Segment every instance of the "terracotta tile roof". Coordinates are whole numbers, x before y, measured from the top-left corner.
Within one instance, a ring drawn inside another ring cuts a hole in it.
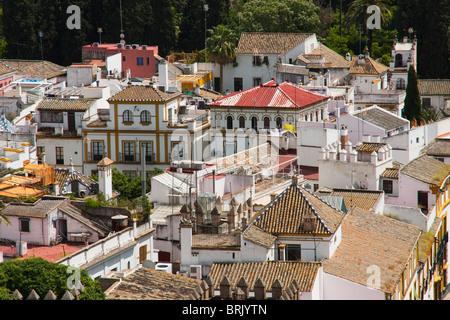
[[[298,59],[306,63],[311,63],[310,59],[316,59],[325,58],[325,63],[332,68],[349,68],[351,63],[342,56],[331,49],[320,43],[319,46],[308,54],[299,55]]]
[[[86,186],[90,189],[94,190],[98,190],[98,182],[78,172],[70,172],[70,170],[66,169],[56,168],[55,171],[55,181],[59,183],[60,187],[61,192],[62,191],[64,187],[74,181],[78,181]]]
[[[252,217],[249,225],[253,224],[258,227],[267,232],[275,235],[286,234],[306,234],[329,235],[335,232],[346,214],[335,209],[319,198],[296,184],[292,184],[279,195],[263,210]]]
[[[241,35],[236,51],[237,54],[265,54],[263,53],[270,54],[270,53],[277,54],[283,54],[287,52],[304,41],[309,37],[315,34],[311,33],[261,33],[257,32],[253,33],[244,32]]]
[[[379,176],[385,178],[398,179],[399,168],[386,168],[382,174]]]
[[[148,268],[142,267],[131,274],[123,278],[119,285],[110,292],[107,296],[107,300],[183,300],[188,299],[191,293],[202,283],[198,280]]]
[[[418,79],[418,84],[419,94],[422,95],[450,95],[450,79]]]
[[[17,71],[16,70],[10,67],[4,63],[0,60],[0,75],[2,75],[10,73]]]
[[[386,144],[388,143],[374,142],[364,142],[357,146],[356,149],[357,151],[366,152],[377,152],[382,148],[388,145]]]
[[[243,235],[243,239],[262,246],[266,248],[270,248],[271,246],[275,241],[277,237],[271,234],[266,232],[260,228],[254,225],[252,225],[244,231]]]
[[[58,65],[49,61],[42,62],[41,60],[31,60],[9,59],[1,59],[0,61],[2,62],[12,69],[16,69],[18,74],[26,75],[30,78],[42,78],[44,72],[45,78],[49,79],[55,77],[65,75],[67,72],[67,68],[63,66]],[[42,64],[44,64],[44,71],[43,69]]]
[[[328,97],[303,89],[289,82],[286,82],[279,84],[272,80],[264,84],[245,90],[229,94],[208,105],[211,107],[235,107],[258,108],[265,108],[269,107],[278,108],[284,108],[299,109],[328,100]]]
[[[93,99],[81,98],[77,99],[49,98],[45,98],[37,105],[37,110],[59,110],[63,111],[67,110],[74,111],[84,111],[88,110],[91,105],[97,100]]]
[[[209,275],[216,283],[220,283],[225,275],[229,279],[233,289],[243,276],[249,285],[249,289],[253,291],[255,282],[259,278],[263,281],[266,286],[266,290],[271,290],[272,283],[278,278],[284,286],[289,286],[294,279],[298,282],[299,286],[300,292],[310,292],[316,279],[321,263],[317,262],[285,261],[267,261],[263,262],[248,262],[226,263],[213,263]]]
[[[430,156],[439,157],[450,157],[450,139],[436,139],[433,141],[424,148],[421,152],[426,154]]]
[[[97,163],[97,166],[106,166],[110,165],[114,163],[114,161],[113,161],[107,157],[104,157],[102,160]]]
[[[401,279],[401,275],[413,252],[421,234],[420,228],[403,222],[380,215],[368,212],[358,208],[349,211],[343,225],[341,242],[331,259],[327,259],[323,261],[324,272],[366,286],[368,282],[368,267],[376,265],[380,270],[380,290],[387,293],[392,293],[396,285]]]
[[[438,185],[444,177],[445,178],[450,172],[450,164],[446,164],[434,158],[427,155],[421,155],[403,166],[400,170],[401,173],[420,181],[427,183],[431,185]]]
[[[40,218],[44,218],[52,211],[62,204],[67,199],[63,198],[42,198],[32,204],[15,203],[11,203],[3,209],[3,213],[7,216],[33,217]]]
[[[216,249],[227,248],[231,250],[234,249],[238,250],[240,247],[240,239],[237,235],[223,234],[194,234],[192,237],[192,249]]]
[[[144,85],[130,85],[121,91],[117,93],[108,99],[109,102],[135,102],[140,101],[159,102],[163,102],[182,94],[180,92],[169,94],[161,91],[157,89],[152,86]]]
[[[352,74],[358,74],[375,75],[379,75],[387,71],[389,68],[386,66],[369,57],[367,58],[369,59],[363,59],[363,63],[361,64],[358,63],[358,56],[353,56],[352,59],[350,66],[349,73]]]
[[[387,131],[399,128],[409,124],[409,121],[379,107],[371,107],[364,109],[360,112],[356,112],[352,114],[355,117],[362,119],[367,122],[371,123]]]
[[[362,190],[340,189],[333,189],[329,195],[334,196],[339,196],[343,197],[344,202],[347,209],[351,207],[357,207],[365,210],[369,210],[374,209],[376,205],[382,198],[384,196],[383,191],[373,190]]]

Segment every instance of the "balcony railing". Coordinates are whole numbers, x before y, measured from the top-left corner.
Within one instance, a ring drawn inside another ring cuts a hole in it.
[[[131,154],[119,153],[119,161],[123,163],[141,163],[141,154],[137,153],[135,154]],[[155,153],[153,153],[145,155],[145,159],[146,163],[156,163],[156,158]]]

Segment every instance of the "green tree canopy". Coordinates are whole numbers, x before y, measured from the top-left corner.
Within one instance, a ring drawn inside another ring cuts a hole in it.
[[[209,30],[210,36],[207,40],[207,52],[209,56],[210,60],[220,65],[220,92],[223,92],[223,67],[226,63],[230,62],[234,59],[236,52],[237,37],[229,28],[223,25],[219,25]]]
[[[238,16],[239,20],[237,24],[241,32],[285,32],[302,33],[317,32],[320,21],[318,14],[318,8],[311,0],[248,0],[242,7],[241,12]]]
[[[32,258],[30,259],[18,259],[0,263],[0,298],[8,299],[8,295],[12,294],[13,291],[17,289],[24,297],[28,296],[33,289],[36,291],[39,296],[43,298],[51,289],[60,300],[68,288],[73,282],[71,276],[73,277],[74,273],[68,271],[68,267],[64,265],[49,262],[41,258]],[[80,281],[84,288],[80,295],[80,300],[103,300],[105,296],[101,289],[99,282],[92,280],[85,270],[80,270]]]

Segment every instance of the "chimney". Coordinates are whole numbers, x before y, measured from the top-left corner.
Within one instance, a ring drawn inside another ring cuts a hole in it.
[[[283,285],[279,279],[277,278],[272,284],[272,299],[275,300],[279,300],[283,293]]]
[[[220,298],[223,299],[230,299],[232,296],[231,288],[231,284],[229,280],[225,275],[220,283]]]
[[[254,296],[255,300],[262,300],[266,299],[266,287],[264,281],[259,278],[255,281],[254,288]]]
[[[375,165],[377,162],[378,156],[377,152],[373,151],[371,155],[371,158],[370,163]]]
[[[341,148],[344,149],[348,140],[348,131],[347,126],[346,124],[342,124],[341,127]]]
[[[159,80],[159,87],[164,89],[160,91],[168,92],[168,80],[169,82],[168,75],[168,66],[166,60],[163,59],[159,64],[158,66]]]
[[[106,157],[101,160],[101,161],[97,163],[98,173],[99,188],[99,192],[102,192],[105,198],[105,200],[109,200],[112,196],[112,175],[111,166],[114,162],[108,158]]]
[[[247,219],[244,217],[242,217],[241,222],[241,228],[243,232],[247,227]]]
[[[220,214],[217,208],[218,207],[214,207],[212,211],[210,212],[211,218],[211,224],[214,226],[219,226],[220,224]]]
[[[244,277],[241,277],[237,284],[236,283],[236,287],[242,290],[244,294],[244,299],[247,299],[249,296],[249,285],[245,279]]]

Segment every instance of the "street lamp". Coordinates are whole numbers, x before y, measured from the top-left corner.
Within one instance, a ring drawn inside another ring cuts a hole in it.
[[[43,33],[42,31],[38,31],[38,35],[40,38],[40,46],[41,54],[42,70],[42,76],[44,82],[45,79],[44,62],[43,57],[43,50],[42,41]]]
[[[206,63],[207,49],[206,41],[207,37],[207,25],[206,14],[209,9],[209,8],[208,4],[204,4],[203,9],[204,7],[205,17],[204,21],[205,25],[205,61]]]
[[[99,44],[101,44],[101,34],[103,31],[101,27],[100,26],[97,30],[97,31],[99,34]]]

